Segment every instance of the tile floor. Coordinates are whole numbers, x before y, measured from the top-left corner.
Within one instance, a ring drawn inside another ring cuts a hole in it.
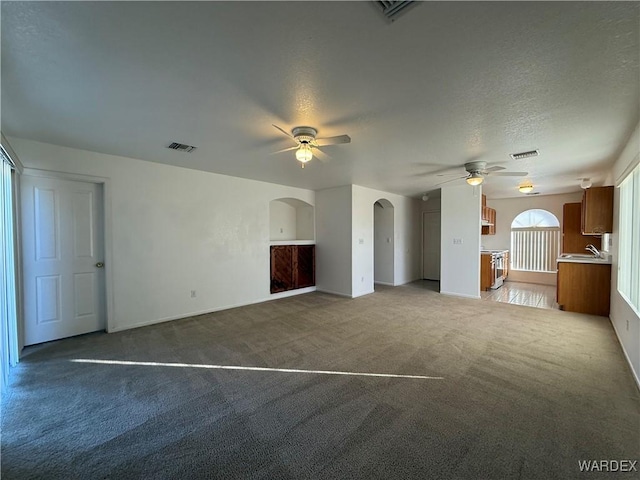
[[[481,292],[481,296],[482,300],[492,301],[522,305],[548,309],[557,309],[556,298],[556,287],[544,285],[507,281],[499,289]],[[438,281],[424,280],[420,280],[413,283],[418,287],[436,292],[440,292],[440,286]]]
[[[499,289],[481,292],[481,298],[485,300],[516,304],[549,309],[557,309],[556,298],[556,287],[552,286],[517,282],[506,282]]]

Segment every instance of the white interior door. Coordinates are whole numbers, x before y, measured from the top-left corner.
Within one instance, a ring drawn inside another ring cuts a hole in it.
[[[102,184],[21,175],[21,194],[25,335],[25,346],[105,329],[105,313]]]
[[[441,234],[440,212],[423,212],[423,278],[430,280],[440,280]]]

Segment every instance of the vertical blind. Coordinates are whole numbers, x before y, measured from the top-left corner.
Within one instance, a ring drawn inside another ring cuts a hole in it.
[[[511,228],[511,251],[510,256],[512,269],[537,272],[557,272],[556,262],[560,248],[560,231],[559,227],[530,227],[528,228]]]
[[[18,361],[17,325],[16,310],[16,282],[14,228],[13,185],[13,164],[4,149],[0,147],[1,167],[0,192],[0,321],[0,367],[1,377],[0,381],[3,391],[8,381],[9,367],[15,365]]]

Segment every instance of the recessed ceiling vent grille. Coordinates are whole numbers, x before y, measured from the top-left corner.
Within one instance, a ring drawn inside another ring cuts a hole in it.
[[[375,3],[379,5],[383,13],[389,20],[394,21],[396,17],[408,7],[417,2],[411,1],[386,1],[375,1]]]
[[[167,148],[183,152],[189,153],[196,149],[197,147],[189,145],[173,142]]]
[[[538,156],[540,151],[536,150],[532,150],[530,151],[522,152],[518,153],[510,154],[511,158],[515,160]]]

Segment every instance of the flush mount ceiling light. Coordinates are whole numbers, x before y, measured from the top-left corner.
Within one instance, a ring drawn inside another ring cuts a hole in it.
[[[303,165],[308,162],[313,158],[313,154],[311,148],[308,143],[301,143],[300,147],[296,150],[295,155],[297,160],[303,164]]]
[[[426,202],[427,201],[429,200],[429,197],[427,193],[426,193],[422,196],[422,200]]]
[[[532,192],[534,187],[533,186],[530,182],[526,182],[528,183],[523,183],[523,184],[519,186],[519,191],[526,194]]]
[[[585,190],[591,187],[592,185],[590,178],[582,178],[581,180],[580,187]]]
[[[483,175],[477,172],[471,172],[469,176],[466,178],[466,182],[470,185],[475,186],[482,184],[484,179]]]

